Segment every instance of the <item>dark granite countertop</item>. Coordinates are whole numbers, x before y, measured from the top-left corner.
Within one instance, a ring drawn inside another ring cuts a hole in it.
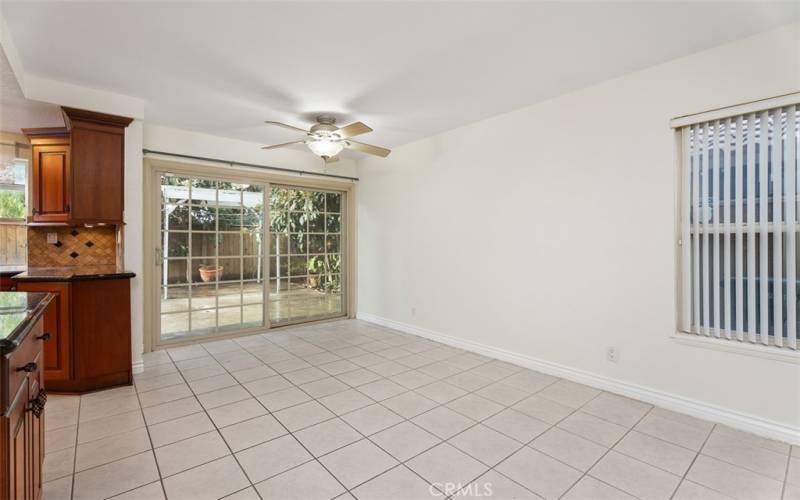
[[[38,318],[42,315],[45,309],[54,296],[50,293],[30,292],[0,292],[0,355],[5,355],[15,349],[26,337]]]
[[[0,277],[10,277],[21,273],[27,270],[27,265],[0,265]]]
[[[24,272],[16,275],[12,278],[17,281],[21,281],[34,282],[69,281],[131,278],[135,277],[135,273],[129,272],[114,266],[76,266],[72,267],[30,267]]]

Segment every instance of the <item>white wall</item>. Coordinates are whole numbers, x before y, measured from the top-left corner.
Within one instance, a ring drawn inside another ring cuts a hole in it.
[[[143,368],[142,358],[144,331],[144,303],[143,274],[144,270],[143,251],[143,240],[144,228],[142,215],[143,211],[143,181],[142,156],[143,124],[141,120],[135,120],[125,129],[124,214],[124,266],[126,270],[134,272],[137,276],[131,280],[131,326],[132,360],[134,373],[140,372]]]
[[[388,320],[409,330],[439,332],[463,342],[490,346],[538,360],[555,371],[588,375],[581,380],[614,381],[606,386],[640,389],[643,397],[674,399],[703,409],[705,417],[718,411],[729,424],[753,424],[756,430],[800,442],[800,365],[680,344],[669,337],[675,332],[675,190],[674,135],[668,124],[673,117],[800,90],[800,25],[794,25],[706,51],[395,149],[389,158],[359,161],[359,315],[372,320]],[[605,360],[608,346],[619,349],[617,365]]]

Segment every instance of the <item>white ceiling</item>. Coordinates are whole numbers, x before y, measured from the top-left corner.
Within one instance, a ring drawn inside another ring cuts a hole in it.
[[[42,127],[65,126],[60,109],[57,105],[29,100],[25,98],[7,60],[4,51],[0,47],[0,132],[20,133],[20,128],[31,128]]]
[[[548,3],[455,2],[341,3],[108,2],[0,2],[0,7],[27,73],[143,98],[146,121],[261,143],[282,142],[294,138],[292,132],[263,125],[266,118],[306,126],[317,112],[335,112],[343,123],[359,119],[376,129],[361,140],[392,147],[762,31],[800,20],[800,3],[657,2],[637,3],[578,2]]]

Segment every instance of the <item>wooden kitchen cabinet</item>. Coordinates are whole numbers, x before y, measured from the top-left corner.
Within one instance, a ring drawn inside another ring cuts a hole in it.
[[[67,223],[70,217],[71,180],[70,159],[70,139],[66,129],[49,128],[45,129],[23,129],[32,144],[31,213],[30,221],[44,223]]]
[[[56,128],[22,129],[31,142],[33,161],[33,171],[31,187],[31,212],[29,223],[42,225],[122,224],[124,204],[124,139],[125,129],[133,119],[64,107],[62,107],[66,127]]]
[[[29,320],[35,322],[21,343],[11,352],[3,352],[0,356],[0,426],[0,499],[37,500],[41,498],[43,481],[42,468],[44,457],[44,415],[43,410],[46,400],[43,383],[41,365],[43,353],[43,324],[40,316]]]
[[[44,329],[50,334],[44,345],[43,375],[49,391],[75,393],[128,384],[132,383],[131,349],[130,277],[133,273],[125,273],[126,277],[118,279],[82,279],[67,281],[17,281],[17,290],[29,292],[48,292],[54,295],[43,316]]]
[[[44,330],[50,335],[44,344],[44,378],[50,382],[68,381],[72,378],[71,347],[71,334],[70,317],[71,313],[70,284],[65,282],[23,282],[16,284],[18,291],[37,292],[48,292],[53,294],[54,296],[44,314],[43,319]]]
[[[69,108],[61,107],[71,139],[71,159],[73,171],[73,183],[71,201],[71,220],[80,223],[89,222],[98,223],[121,224],[123,220],[124,196],[124,141],[125,129],[133,119]]]
[[[44,420],[43,415],[37,416],[29,411],[29,402],[38,396],[41,388],[41,371],[37,370],[30,376],[24,379],[2,419],[4,426],[4,432],[8,434],[8,461],[9,479],[7,487],[8,498],[16,500],[40,499],[43,482],[42,469],[44,457]]]
[[[80,391],[132,383],[130,279],[109,279],[107,280],[88,280],[76,281],[71,284],[72,320],[74,355],[74,383]]]

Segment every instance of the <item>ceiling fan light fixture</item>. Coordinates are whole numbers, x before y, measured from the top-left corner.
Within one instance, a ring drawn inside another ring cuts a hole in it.
[[[342,151],[345,145],[342,140],[337,137],[327,136],[322,137],[317,137],[307,140],[306,144],[313,153],[322,157],[331,157],[335,156]]]
[[[338,160],[337,155],[345,148],[380,157],[385,157],[392,153],[389,149],[360,142],[350,139],[353,137],[372,132],[372,128],[361,122],[355,122],[343,127],[337,127],[335,118],[328,116],[317,116],[317,123],[307,130],[287,124],[275,121],[265,121],[265,123],[305,134],[305,138],[279,144],[275,144],[261,147],[265,151],[303,143],[315,154],[325,159],[326,163]]]

